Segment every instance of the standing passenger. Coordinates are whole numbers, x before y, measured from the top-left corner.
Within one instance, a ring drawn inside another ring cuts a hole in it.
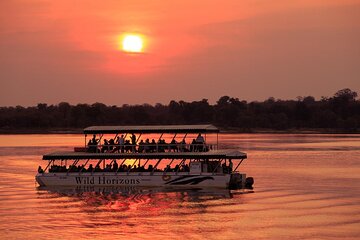
[[[132,133],[131,137],[132,151],[133,152],[135,152],[136,148],[135,150],[136,144],[136,136]]]
[[[124,144],[125,142],[124,135],[121,135],[120,140],[119,138],[119,142],[121,153],[124,153]]]

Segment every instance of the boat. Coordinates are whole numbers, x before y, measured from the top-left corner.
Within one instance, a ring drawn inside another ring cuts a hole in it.
[[[84,147],[74,147],[74,151],[56,152],[43,155],[43,160],[48,161],[45,168],[39,166],[37,175],[35,177],[37,183],[43,187],[73,187],[85,189],[90,189],[94,187],[145,187],[186,188],[216,188],[231,189],[252,188],[253,178],[247,178],[245,173],[238,172],[239,167],[247,157],[246,153],[235,150],[219,150],[219,129],[212,125],[153,125],[151,126],[93,126],[84,129]],[[193,138],[191,144],[186,140]]]

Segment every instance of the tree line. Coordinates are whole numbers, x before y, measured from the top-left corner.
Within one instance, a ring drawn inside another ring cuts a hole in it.
[[[360,132],[360,102],[357,98],[357,93],[346,88],[336,92],[333,97],[323,97],[317,101],[313,96],[299,97],[295,100],[277,100],[271,97],[262,102],[256,101],[250,102],[227,96],[223,96],[212,106],[207,99],[192,102],[178,101],[170,101],[169,105],[158,104],[154,105],[146,104],[138,105],[108,106],[101,103],[71,105],[65,101],[55,105],[48,105],[40,102],[37,106],[27,107],[18,106],[14,107],[0,107],[0,132],[32,132],[52,130],[80,129],[93,125],[153,125],[176,124],[213,124],[223,129],[231,129],[244,132],[252,132],[260,129],[289,130],[316,129],[351,132]]]

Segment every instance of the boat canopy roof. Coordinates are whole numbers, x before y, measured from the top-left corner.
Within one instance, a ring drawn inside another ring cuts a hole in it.
[[[212,125],[145,125],[139,126],[92,126],[84,129],[84,134],[96,134],[115,133],[113,134],[122,133],[218,133],[219,129]]]
[[[182,152],[160,153],[97,153],[75,152],[56,152],[44,155],[43,156],[43,160],[62,160],[101,159],[243,159],[247,158],[247,154],[242,152],[231,150],[216,150],[218,151],[202,152]]]

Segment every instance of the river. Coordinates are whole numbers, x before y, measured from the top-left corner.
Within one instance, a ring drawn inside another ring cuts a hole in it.
[[[43,154],[53,151],[70,149],[84,142],[82,135],[60,134],[48,135],[0,135],[0,239],[360,239],[360,135],[304,134],[221,134],[219,139],[223,148],[236,148],[248,153],[248,157],[239,169],[255,179],[254,190],[218,191],[197,190],[179,191],[163,191],[147,189],[132,189],[116,192],[106,189],[84,192],[69,192],[37,189],[34,178],[38,165],[45,165],[41,159]]]

